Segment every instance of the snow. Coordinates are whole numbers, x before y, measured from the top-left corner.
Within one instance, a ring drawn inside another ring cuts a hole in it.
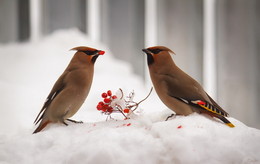
[[[58,163],[85,163],[92,164],[106,163],[110,164],[117,163],[147,163],[151,164],[172,163],[208,163],[212,164],[225,163],[240,163],[251,164],[260,163],[260,130],[249,127],[234,118],[228,118],[236,127],[230,128],[219,121],[203,115],[195,114],[188,116],[177,116],[165,122],[166,117],[172,113],[160,101],[154,92],[147,100],[140,104],[141,112],[138,116],[125,121],[120,114],[111,114],[118,119],[106,121],[106,117],[94,108],[101,99],[101,93],[110,89],[115,92],[120,88],[127,92],[135,91],[134,100],[138,102],[148,95],[150,87],[145,86],[140,78],[132,73],[131,67],[128,63],[115,59],[112,54],[106,46],[96,42],[92,42],[77,30],[70,30],[58,31],[38,42],[30,43],[0,45],[0,90],[1,94],[0,101],[1,105],[0,134],[0,164],[15,163]],[[33,122],[39,111],[53,84],[65,68],[75,52],[68,50],[79,45],[83,45],[105,50],[106,54],[97,59],[93,84],[87,100],[73,119],[78,120],[84,120],[83,124],[70,123],[67,127],[61,124],[52,124],[39,133],[32,135],[34,128]]]

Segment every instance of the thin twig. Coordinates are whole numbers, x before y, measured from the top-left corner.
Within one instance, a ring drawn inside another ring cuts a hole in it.
[[[150,95],[153,89],[153,87],[151,87],[149,94],[142,100],[136,104],[138,104],[138,105],[142,102],[146,100]]]
[[[124,111],[119,110],[123,115],[127,120],[129,118],[122,112]]]
[[[133,112],[137,109],[139,104],[135,102],[131,102],[135,104],[128,107],[131,109],[132,107],[136,107],[131,111]]]
[[[120,105],[115,106],[117,107],[119,112],[122,114],[123,114],[123,116],[127,119],[129,118],[123,113],[122,108]]]
[[[133,102],[136,104],[131,106],[131,107],[136,106],[134,107],[136,108],[131,111],[133,112],[138,108],[139,104],[146,100],[150,95],[153,89],[153,87],[151,87],[149,94],[142,100],[139,102],[137,103]]]
[[[121,100],[124,96],[123,92],[121,88],[119,88],[120,91],[122,95],[120,99]]]

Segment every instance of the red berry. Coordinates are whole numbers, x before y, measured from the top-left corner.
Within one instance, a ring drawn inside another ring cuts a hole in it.
[[[99,53],[98,51],[99,55],[104,55],[105,53],[105,51],[99,51]]]
[[[113,112],[113,108],[109,106],[107,110],[110,114],[111,113]]]
[[[125,113],[129,113],[130,110],[128,109],[124,109],[123,112]]]
[[[104,101],[106,103],[110,103],[111,101],[111,99],[107,98],[105,98]]]
[[[180,124],[177,128],[179,129],[183,127],[181,126]]]
[[[112,96],[112,94],[111,90],[108,90],[107,93],[108,96]]]
[[[104,102],[100,101],[98,104],[98,105],[103,106],[104,104]]]
[[[102,98],[106,98],[107,97],[107,93],[103,92],[105,93],[102,93],[101,97],[102,95]]]
[[[102,107],[102,111],[106,112],[109,107],[108,105],[103,105]]]
[[[96,109],[97,107],[97,110],[102,110],[102,105],[97,105]]]
[[[102,107],[102,111],[105,112],[106,112],[109,106],[107,105],[103,105]]]
[[[113,94],[112,99],[117,99],[117,97],[118,96],[114,95]]]

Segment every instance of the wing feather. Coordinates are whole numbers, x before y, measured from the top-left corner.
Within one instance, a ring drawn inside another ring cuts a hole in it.
[[[209,100],[205,92],[199,83],[192,78],[190,76],[183,72],[183,76],[181,73],[182,76],[177,77],[169,75],[165,75],[165,82],[167,87],[168,93],[169,96],[174,97],[178,97],[183,98],[187,100],[194,100],[198,99],[206,101],[207,100]]]
[[[210,100],[213,105],[214,106],[224,113],[226,113],[224,114],[228,116],[229,114],[215,102],[210,96],[206,93]]]
[[[183,99],[190,101],[199,100],[201,100],[207,102],[211,105],[219,110],[224,113],[224,115],[228,116],[228,113],[223,109],[207,94],[199,83],[191,77],[181,70],[179,68],[179,72],[178,77],[176,76],[166,75],[166,80],[165,80],[167,87],[168,91],[168,95],[175,98],[177,97]]]
[[[67,73],[68,72],[64,72],[59,78],[54,85],[51,91],[46,99],[45,103],[44,104],[36,118],[34,122],[35,124],[39,124],[37,123],[42,119],[45,112],[48,107],[58,94],[63,90],[65,85],[64,80]]]

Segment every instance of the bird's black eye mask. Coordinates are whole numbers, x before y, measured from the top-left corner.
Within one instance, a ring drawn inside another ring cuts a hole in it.
[[[91,60],[94,64],[99,55],[104,55],[105,53],[105,51],[100,50],[97,50],[93,51],[81,51],[84,52],[86,55],[93,56]]]
[[[163,50],[160,49],[147,49],[154,54],[157,54]]]
[[[91,55],[89,56],[94,55],[98,55],[99,53],[99,51],[97,50],[93,51],[81,51],[83,52],[87,55]]]
[[[105,51],[99,50],[94,50],[90,51],[92,50],[89,50],[85,51],[80,51],[83,52],[87,55],[91,56],[96,55],[104,55],[105,53]]]

